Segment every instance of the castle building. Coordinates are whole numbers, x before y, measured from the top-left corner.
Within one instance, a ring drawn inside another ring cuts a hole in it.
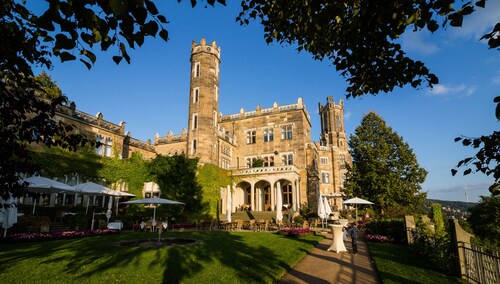
[[[256,211],[275,211],[279,195],[284,206],[295,211],[305,204],[315,210],[319,195],[326,196],[333,210],[341,209],[342,189],[346,171],[345,164],[352,162],[348,150],[343,117],[344,105],[342,99],[338,104],[329,96],[326,105],[319,104],[319,114],[321,118],[321,133],[319,143],[311,139],[311,121],[302,98],[298,98],[294,104],[280,105],[275,102],[273,106],[264,108],[259,105],[255,110],[246,111],[242,108],[238,113],[223,115],[219,112],[219,101],[220,49],[214,41],[209,46],[203,38],[199,44],[193,40],[190,59],[191,67],[189,98],[188,125],[180,134],[173,134],[170,130],[164,138],[155,133],[153,144],[149,141],[145,142],[132,138],[129,133],[124,133],[125,123],[115,124],[104,120],[100,113],[95,117],[76,110],[74,105],[63,109],[58,118],[79,125],[82,131],[94,133],[103,146],[95,150],[100,155],[112,157],[115,153],[124,158],[130,157],[133,152],[139,152],[146,158],[153,158],[156,154],[169,155],[185,155],[190,158],[198,157],[200,164],[213,164],[231,171],[233,176],[238,177],[238,183],[231,185],[232,212],[237,208],[246,208]],[[227,190],[221,188],[222,212],[226,212]]]

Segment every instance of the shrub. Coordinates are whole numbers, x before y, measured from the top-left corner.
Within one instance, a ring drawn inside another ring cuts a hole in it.
[[[406,237],[404,223],[402,219],[384,219],[380,220],[372,220],[366,223],[366,234],[378,235],[387,236],[392,243],[401,244],[406,243]]]
[[[391,242],[389,238],[386,236],[374,234],[367,234],[365,237],[366,241],[373,242],[383,243],[387,243]]]
[[[294,237],[299,238],[304,237],[310,235],[314,233],[313,231],[307,228],[307,229],[286,228],[285,228],[284,228],[277,232],[277,234],[282,235],[284,235],[290,237]]]

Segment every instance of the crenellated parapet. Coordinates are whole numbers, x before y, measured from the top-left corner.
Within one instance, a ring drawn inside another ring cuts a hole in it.
[[[125,122],[120,122],[120,124],[116,124],[103,119],[103,114],[99,112],[94,116],[81,111],[77,110],[75,104],[73,103],[69,106],[59,106],[57,110],[59,114],[64,115],[81,122],[87,124],[99,127],[119,135],[124,135],[125,129]]]
[[[214,55],[220,60],[220,56],[221,48],[217,46],[215,41],[212,42],[211,45],[207,45],[205,37],[204,39],[203,37],[198,45],[196,41],[192,41],[191,55],[192,54],[201,53],[201,52],[213,54]]]
[[[147,139],[149,140],[145,142],[135,138],[130,137],[130,133],[128,132],[125,138],[125,144],[148,151],[154,152],[155,151],[155,147],[156,146],[152,145],[151,140]]]
[[[242,107],[239,113],[221,116],[221,120],[222,122],[241,119],[249,118],[264,115],[274,114],[279,113],[297,110],[303,110],[309,121],[310,121],[310,117],[303,102],[302,98],[299,98],[297,102],[298,103],[279,106],[276,101],[271,108],[262,108],[259,104],[256,109],[257,110],[246,111]]]
[[[172,134],[172,131],[169,130],[166,136],[162,137],[161,137],[157,134],[155,135],[154,144],[155,145],[167,144],[181,142],[187,141],[188,137],[187,129],[183,129],[181,133],[182,134]]]

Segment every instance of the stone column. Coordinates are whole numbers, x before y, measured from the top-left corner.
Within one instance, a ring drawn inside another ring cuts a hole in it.
[[[282,194],[281,182],[280,184],[279,180],[276,184],[275,199],[276,206],[277,205],[277,201],[279,193],[280,194]],[[277,210],[277,206],[276,208],[275,210]],[[283,198],[280,199],[283,200]]]
[[[249,184],[251,185],[251,189],[250,200],[251,198],[250,202],[251,210],[254,211],[256,210],[255,193],[255,187],[254,183]]]

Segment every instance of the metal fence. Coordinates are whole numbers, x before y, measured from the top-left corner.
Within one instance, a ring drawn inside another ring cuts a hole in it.
[[[464,257],[460,259],[462,270],[462,277],[472,283],[496,284],[500,282],[500,252],[495,250],[487,249],[481,246],[468,244],[463,242],[458,242],[458,247],[459,253]]]

